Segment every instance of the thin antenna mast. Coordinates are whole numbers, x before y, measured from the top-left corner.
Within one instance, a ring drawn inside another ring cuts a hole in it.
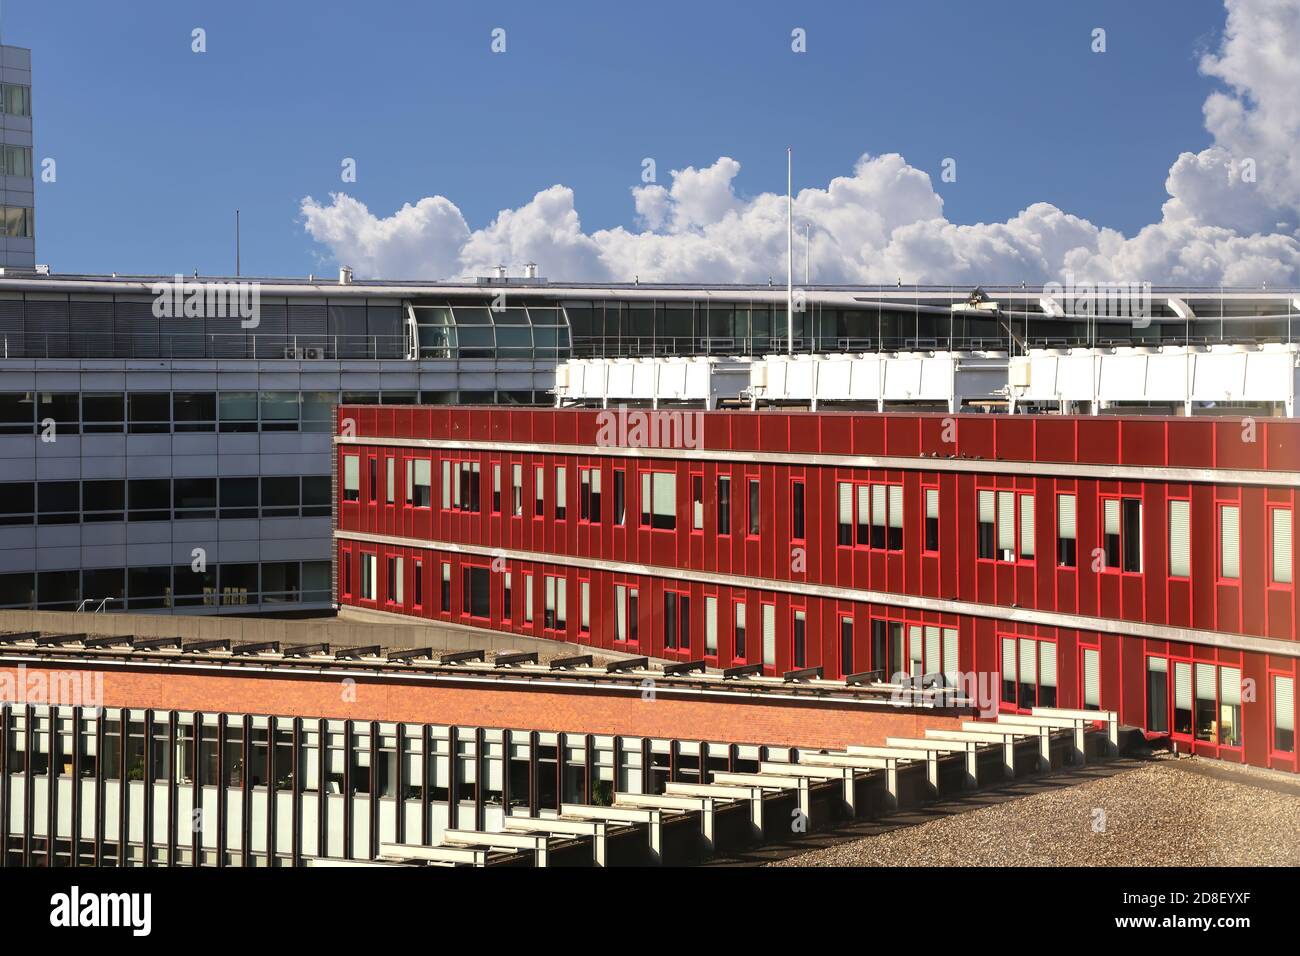
[[[793,350],[793,218],[792,183],[792,147],[788,146],[787,151],[787,334],[787,354],[792,356]]]

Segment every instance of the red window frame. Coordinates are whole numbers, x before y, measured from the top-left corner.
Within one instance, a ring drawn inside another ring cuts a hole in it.
[[[788,646],[790,669],[801,669],[808,666],[808,645],[809,641],[808,624],[808,609],[806,604],[799,604],[792,602],[789,611]],[[798,662],[796,654],[796,623],[798,614],[803,614],[803,662]]]
[[[552,477],[554,484],[554,499],[552,509],[553,520],[558,523],[567,521],[569,510],[569,467],[567,459],[554,463],[552,470]],[[563,489],[563,498],[562,501],[559,491]]]
[[[360,587],[358,597],[358,603],[368,604],[378,607],[380,602],[378,549],[370,550],[361,547],[357,552],[359,557],[358,580]],[[367,598],[364,594],[364,573],[360,565],[364,563],[367,556],[375,558],[374,572],[371,576],[374,593],[374,597]]]
[[[1061,641],[1057,638],[1049,638],[1005,632],[997,632],[998,709],[1009,713],[1028,714],[1034,706],[1049,706],[1041,703],[1041,697],[1043,685],[1041,678],[1041,667],[1042,657],[1039,645],[1044,643],[1056,645],[1056,702],[1050,706],[1061,706]],[[1020,706],[1020,657],[1022,640],[1034,641],[1034,703],[1027,707]],[[1009,702],[1004,699],[1005,689],[1005,680],[1002,670],[1003,641],[1008,639],[1014,641],[1016,656],[1016,697],[1014,702]]]
[[[422,558],[413,558],[411,575],[412,581],[412,610],[418,611],[423,609],[423,594],[424,590],[423,579],[423,566],[424,562]]]
[[[1243,562],[1242,533],[1242,505],[1240,493],[1221,495],[1221,490],[1216,489],[1214,501],[1214,518],[1215,584],[1237,587],[1242,585]],[[1225,577],[1223,571],[1224,556],[1223,549],[1223,510],[1224,506],[1236,508],[1238,526],[1237,543],[1237,576],[1232,578]]]
[[[884,553],[903,554],[906,550],[906,512],[905,491],[903,491],[902,522],[899,527],[903,534],[899,547],[893,549],[889,545],[890,524],[889,526],[891,487],[904,488],[904,482],[900,480],[878,479],[841,479],[837,477],[835,509],[836,547],[842,549]],[[849,484],[851,488],[851,534],[852,544],[840,544],[839,539],[839,484]],[[875,526],[872,522],[873,500],[872,486],[882,486],[885,490],[884,521],[881,526],[884,535],[883,544],[878,546],[871,543],[871,535]],[[868,538],[865,542],[860,540],[859,528],[863,526],[860,504],[860,488],[866,488],[867,519],[865,523]]]
[[[490,563],[462,559],[459,563],[461,604],[459,618],[475,621],[491,621],[491,607],[492,575]],[[488,573],[489,588],[488,597],[488,612],[486,616],[472,614],[464,599],[466,575],[473,570],[482,570]],[[456,568],[453,562],[453,605],[454,607],[455,584],[454,578]]]
[[[638,527],[643,530],[669,534],[675,534],[679,529],[679,495],[676,491],[677,468],[640,468],[635,472],[637,476],[637,503]],[[673,475],[675,492],[673,506],[673,514],[674,524],[672,528],[654,528],[654,477],[657,474]],[[649,476],[650,498],[645,501],[640,500],[644,497],[644,479]]]
[[[543,573],[542,588],[543,586],[542,629],[543,633],[557,635],[568,635],[568,575],[564,571],[556,573]],[[548,625],[546,618],[546,589],[552,581],[555,595],[554,622]],[[560,604],[559,598],[561,581],[564,581],[565,605],[565,617],[562,622],[559,616]]]
[[[1130,577],[1139,577],[1145,573],[1148,558],[1146,544],[1144,539],[1148,521],[1147,506],[1144,495],[1120,492],[1105,492],[1097,494],[1097,526],[1102,557],[1102,565],[1100,573]],[[1141,518],[1138,533],[1139,543],[1140,567],[1136,572],[1123,568],[1126,548],[1125,513],[1125,502],[1131,500],[1139,502]],[[1118,500],[1119,514],[1119,566],[1112,567],[1106,555],[1105,505],[1108,500]],[[1076,524],[1076,537],[1079,532]]]
[[[601,491],[595,492],[592,487],[594,475],[600,475],[602,470],[600,465],[578,465],[578,487],[579,501],[578,524],[585,526],[599,525],[601,521],[601,511],[603,507],[604,491],[604,481],[601,477]],[[599,494],[600,498],[595,497]]]
[[[634,593],[637,599],[637,605],[636,609],[639,615],[640,603],[640,586],[638,580],[627,578],[616,578],[611,582],[615,604],[614,612],[615,616],[615,623],[612,643],[619,646],[635,647],[639,646],[640,629],[638,624],[634,624],[632,600]],[[618,586],[624,589],[623,596],[627,638],[620,638],[617,633],[618,593]]]
[[[690,533],[703,537],[706,520],[706,515],[704,491],[704,475],[702,469],[693,468],[688,471],[688,489],[690,513]],[[699,523],[696,527],[696,508],[697,502],[699,511]]]
[[[1295,731],[1299,714],[1293,712],[1293,743],[1291,752],[1275,750],[1276,700],[1274,689],[1274,677],[1282,677],[1291,679],[1293,683],[1293,708],[1298,711],[1295,684],[1299,683],[1293,662],[1292,671],[1286,671],[1271,665],[1266,668],[1268,710],[1266,731],[1267,735],[1267,758],[1270,762],[1276,760],[1290,763],[1294,769],[1300,756],[1300,748]]]
[[[1164,658],[1167,664],[1168,684],[1168,709],[1167,722],[1169,739],[1190,745],[1212,748],[1216,756],[1226,751],[1232,754],[1243,754],[1245,749],[1244,702],[1241,706],[1241,715],[1238,722],[1239,744],[1219,743],[1219,737],[1223,729],[1218,726],[1222,713],[1221,688],[1221,671],[1224,667],[1235,668],[1243,680],[1246,675],[1243,661],[1203,660],[1182,654],[1155,652],[1148,652],[1144,657],[1144,666],[1147,659],[1153,657]],[[1196,736],[1197,706],[1197,665],[1206,665],[1215,668],[1215,698],[1214,702],[1216,731],[1215,740],[1204,740]],[[1176,688],[1175,664],[1189,664],[1191,671],[1191,733],[1183,733],[1176,730],[1175,715]],[[1149,710],[1149,690],[1146,686],[1146,672],[1144,672],[1144,704],[1143,721],[1146,721]],[[1268,745],[1271,750],[1272,724],[1267,727],[1270,740]],[[1271,695],[1271,679],[1270,685],[1265,691]]]
[[[590,636],[591,630],[591,607],[592,581],[590,575],[586,576],[579,575],[578,580],[577,596],[578,600],[578,633]],[[587,597],[585,612],[586,618],[584,621],[584,604],[583,600],[584,590]]]
[[[1167,495],[1165,510],[1165,524],[1166,576],[1169,581],[1178,582],[1190,582],[1193,564],[1192,543],[1192,509],[1190,493],[1183,492]],[[1177,575],[1172,572],[1172,561],[1174,550],[1172,546],[1172,522],[1170,517],[1171,505],[1175,502],[1182,502],[1188,505],[1188,575]]]
[[[937,556],[940,552],[942,529],[941,518],[936,518],[937,527],[936,544],[933,549],[928,547],[927,531],[928,527],[927,508],[927,500],[929,492],[933,491],[938,499],[940,494],[938,481],[921,483],[921,554],[929,556]],[[939,498],[939,510],[942,514],[942,502]],[[1037,523],[1037,513],[1035,519]]]
[[[1294,555],[1295,525],[1295,515],[1294,510],[1290,504],[1278,502],[1269,502],[1266,506],[1266,528],[1267,566],[1266,589],[1290,594],[1293,590],[1296,574]],[[1291,529],[1293,546],[1291,568],[1291,582],[1279,582],[1275,580],[1275,556],[1273,516],[1276,511],[1287,511],[1291,516]]]
[[[352,587],[352,562],[353,550],[351,546],[341,546],[339,550],[339,559],[342,572],[339,577],[340,598],[353,598]]]
[[[745,484],[745,540],[750,541],[757,541],[761,539],[762,533],[762,505],[761,474],[753,474],[746,472],[743,477]],[[752,530],[755,526],[753,511],[753,497],[751,490],[756,484],[758,488],[757,531]]]
[[[716,536],[731,539],[734,526],[735,510],[735,499],[733,487],[733,478],[730,469],[719,469],[714,477],[715,495],[715,519],[714,523]],[[727,482],[728,489],[727,502],[727,526],[725,531],[718,528],[722,513],[721,508],[721,497],[718,493],[723,480]]]
[[[1036,566],[1038,549],[1037,533],[1039,525],[1039,506],[1035,489],[1020,487],[1016,479],[1002,479],[995,478],[980,481],[976,487],[976,514],[977,528],[976,555],[977,563],[988,565],[1019,566]],[[979,554],[978,529],[979,519],[979,496],[981,492],[991,492],[994,497],[994,526],[993,557],[984,557]],[[1008,559],[1001,557],[998,542],[1002,505],[1001,494],[1012,494],[1012,557]],[[1022,499],[1025,495],[1034,500],[1034,555],[1026,557],[1022,552],[1023,504]],[[922,505],[922,515],[925,507],[923,496]]]
[[[504,500],[505,486],[502,471],[502,462],[498,459],[490,459],[488,463],[492,484],[489,491],[490,499],[490,515],[501,516]]]
[[[841,611],[836,614],[835,649],[835,658],[841,677],[846,677],[850,674],[856,672],[852,669],[856,664],[856,659],[858,647],[856,623],[854,613]],[[850,644],[849,669],[844,669],[843,642],[844,625],[847,623],[849,627]]]
[[[403,481],[409,473],[410,480],[403,492],[403,499],[406,506],[415,510],[426,511],[432,511],[435,506],[435,468],[436,457],[417,454],[403,458]],[[415,504],[415,466],[416,462],[427,462],[429,467],[428,504],[422,505]]]
[[[716,588],[704,589],[701,599],[701,613],[702,623],[700,639],[701,643],[701,656],[709,660],[717,661],[721,657],[722,643],[723,623],[721,619],[722,609],[726,603]],[[708,649],[708,601],[713,598],[716,612],[715,623],[715,647],[711,654]]]
[[[788,488],[790,512],[789,517],[789,530],[791,541],[795,543],[806,543],[807,539],[808,514],[807,501],[807,483],[805,477],[798,477],[790,476],[788,483]],[[801,489],[803,521],[804,527],[801,534],[795,525],[795,503],[796,499],[795,490],[796,485]]]
[[[362,500],[362,460],[364,456],[359,453],[344,453],[339,456],[339,477],[340,503],[344,506],[350,506],[359,505]],[[347,498],[345,478],[346,472],[346,461],[349,457],[357,460],[357,498]]]
[[[660,617],[664,622],[663,640],[662,645],[665,654],[689,654],[691,650],[690,618],[692,609],[691,592],[689,588],[683,588],[667,586],[662,590],[661,601],[665,601],[669,594],[675,595],[674,608],[675,617],[674,626],[674,644],[670,647],[667,642],[668,632],[666,615],[661,614]],[[683,598],[686,603],[686,610],[683,614]],[[683,633],[687,639],[683,643]]]
[[[440,510],[449,513],[478,515],[483,514],[482,489],[482,461],[478,456],[458,455],[440,456],[439,462],[440,480],[443,463],[447,463],[450,486],[450,492],[447,499],[448,503],[446,507],[442,507],[441,495],[439,501]],[[458,498],[461,498],[461,476],[464,465],[468,465],[470,474],[468,491],[472,503],[474,491],[477,490],[479,507],[475,509],[470,507],[470,503],[462,500],[458,504]],[[475,482],[474,466],[478,466],[478,478]]]
[[[388,607],[398,607],[403,606],[405,595],[405,588],[403,587],[402,601],[398,601],[397,588],[399,561],[401,569],[401,575],[405,574],[405,562],[402,554],[392,553],[385,553],[384,572],[384,604]]]
[[[748,603],[745,597],[736,597],[730,602],[731,608],[730,624],[732,643],[732,661],[738,664],[745,664],[748,659],[748,650],[751,645],[750,640],[752,628],[748,611]],[[745,607],[745,654],[737,653],[736,606]]]

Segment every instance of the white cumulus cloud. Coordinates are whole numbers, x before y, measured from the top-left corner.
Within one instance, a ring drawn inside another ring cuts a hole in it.
[[[956,284],[1057,281],[1068,271],[1080,280],[1146,281],[1195,285],[1296,284],[1300,273],[1300,63],[1293,46],[1300,33],[1300,0],[1226,0],[1227,24],[1218,50],[1201,58],[1201,71],[1224,85],[1204,103],[1205,123],[1214,145],[1177,156],[1170,169],[1161,219],[1129,237],[1045,203],[1035,203],[1004,222],[961,224],[949,221],[928,174],[911,166],[899,154],[862,155],[850,174],[795,195],[795,221],[814,223],[814,280],[821,282],[888,282]],[[708,166],[670,171],[670,185],[646,184],[631,189],[636,226],[584,232],[570,187],[552,185],[518,208],[502,210],[487,226],[472,231],[455,203],[443,196],[428,197],[381,218],[348,194],[333,194],[327,205],[306,197],[301,208],[307,234],[360,275],[393,278],[443,278],[486,274],[500,262],[516,268],[534,260],[551,279],[604,281],[757,282],[785,277],[786,197],[773,192],[744,197],[734,189],[741,163],[724,155]]]

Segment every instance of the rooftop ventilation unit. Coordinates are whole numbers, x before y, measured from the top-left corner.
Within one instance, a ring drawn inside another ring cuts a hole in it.
[[[339,276],[338,281],[340,285],[350,285],[353,281],[353,271],[350,266],[344,265],[339,268]]]

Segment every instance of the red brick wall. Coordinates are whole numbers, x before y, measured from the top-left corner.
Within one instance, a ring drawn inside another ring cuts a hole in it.
[[[554,687],[522,688],[484,688],[459,685],[449,681],[420,685],[377,678],[359,680],[353,685],[317,676],[276,675],[246,676],[147,672],[127,673],[105,670],[103,674],[103,706],[163,710],[221,711],[286,716],[342,718],[688,739],[787,746],[822,747],[883,743],[887,736],[919,736],[928,727],[957,727],[967,717],[953,711],[926,711],[889,707],[840,706],[772,699],[680,698],[662,693],[646,701],[636,689],[623,693]],[[41,668],[27,668],[27,675],[50,673]],[[13,668],[0,668],[0,672],[17,677]]]

